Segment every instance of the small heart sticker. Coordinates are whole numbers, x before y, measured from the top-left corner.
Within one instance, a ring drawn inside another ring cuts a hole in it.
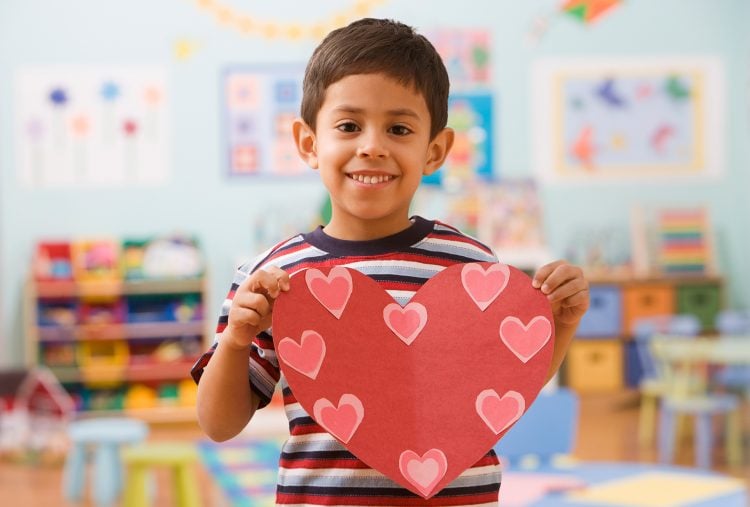
[[[310,269],[305,272],[305,277],[306,283],[310,291],[321,304],[337,318],[340,318],[352,293],[352,280],[349,271],[345,268],[337,266],[331,269],[328,275],[323,275],[318,269]]]
[[[322,365],[326,351],[326,345],[321,335],[313,330],[306,330],[301,334],[301,339],[299,344],[291,338],[286,337],[278,342],[277,349],[277,353],[282,360],[289,366],[311,379],[315,379]]]
[[[511,351],[522,361],[526,363],[545,346],[552,336],[552,325],[549,319],[543,316],[539,316],[532,318],[526,326],[521,320],[514,316],[509,316],[504,319],[500,326],[500,335],[502,340]]]
[[[351,394],[345,394],[340,397],[337,408],[328,400],[323,398],[314,403],[313,412],[316,421],[330,433],[343,442],[346,443],[351,439],[361,422],[364,416],[364,408],[360,400],[355,396]]]
[[[411,484],[415,486],[424,497],[429,497],[435,487],[444,476],[447,470],[447,460],[445,454],[438,449],[430,449],[421,456],[410,450],[403,451],[399,459],[399,468],[402,474]]]
[[[383,311],[383,318],[388,327],[407,345],[411,344],[427,323],[427,311],[424,305],[412,302],[403,307],[395,303],[390,304],[385,307]]]

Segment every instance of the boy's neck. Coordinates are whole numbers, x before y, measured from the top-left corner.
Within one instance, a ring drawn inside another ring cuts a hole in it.
[[[365,241],[378,239],[394,235],[407,229],[412,225],[412,221],[407,217],[395,221],[385,222],[382,220],[349,220],[345,222],[338,220],[334,218],[322,229],[328,236],[338,239],[352,241]]]

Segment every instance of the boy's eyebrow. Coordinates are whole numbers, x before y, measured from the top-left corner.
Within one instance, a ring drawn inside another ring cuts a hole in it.
[[[409,116],[414,118],[419,119],[420,117],[416,112],[408,108],[401,108],[385,111],[390,116]],[[339,112],[351,113],[356,114],[361,114],[365,112],[364,108],[359,108],[354,106],[344,105],[334,107],[334,111]]]

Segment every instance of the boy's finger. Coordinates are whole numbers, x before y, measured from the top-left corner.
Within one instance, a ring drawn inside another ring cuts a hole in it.
[[[258,270],[253,275],[254,282],[250,286],[250,290],[253,292],[262,294],[269,297],[274,298],[278,296],[279,290],[279,283],[276,276],[268,271],[264,270]]]
[[[554,262],[547,264],[539,268],[535,273],[532,280],[532,287],[536,288],[540,288],[553,271],[564,261],[559,260]]]
[[[584,306],[588,307],[588,293],[587,295],[588,290],[586,289],[578,292],[562,300],[561,302],[561,306],[570,308],[575,307]]]
[[[574,279],[564,283],[548,294],[547,297],[550,302],[562,302],[580,294],[586,296],[588,289],[587,285],[582,280]]]
[[[285,271],[275,266],[269,266],[268,271],[276,280],[278,288],[282,291],[287,291],[290,287],[290,279],[289,274]]]
[[[269,313],[271,308],[267,298],[264,295],[250,292],[246,292],[236,295],[234,301],[237,307],[255,312],[262,317]]]
[[[564,285],[572,281],[576,281],[581,284],[585,284],[581,270],[577,267],[565,264],[563,264],[556,267],[548,277],[541,283],[541,291],[545,294],[549,295],[554,292]]]

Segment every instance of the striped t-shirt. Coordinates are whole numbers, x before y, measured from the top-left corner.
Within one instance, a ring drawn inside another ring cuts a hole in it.
[[[501,477],[498,459],[492,450],[432,498],[426,500],[407,490],[366,465],[316,423],[297,401],[280,372],[270,329],[257,336],[251,347],[249,370],[251,387],[263,407],[269,403],[276,386],[279,381],[289,422],[290,437],[283,446],[279,464],[277,491],[277,504],[292,505],[403,506],[431,505],[440,506],[497,505]],[[321,227],[309,233],[298,235],[281,243],[238,269],[227,298],[222,306],[216,333],[217,342],[227,324],[229,310],[236,289],[253,271],[274,265],[292,274],[304,269],[334,266],[346,266],[359,271],[375,280],[397,302],[404,306],[427,280],[445,268],[456,263],[497,261],[490,248],[445,224],[413,216],[411,228],[382,239],[367,241],[338,240],[327,235]],[[216,345],[198,361],[191,373],[197,382]]]

